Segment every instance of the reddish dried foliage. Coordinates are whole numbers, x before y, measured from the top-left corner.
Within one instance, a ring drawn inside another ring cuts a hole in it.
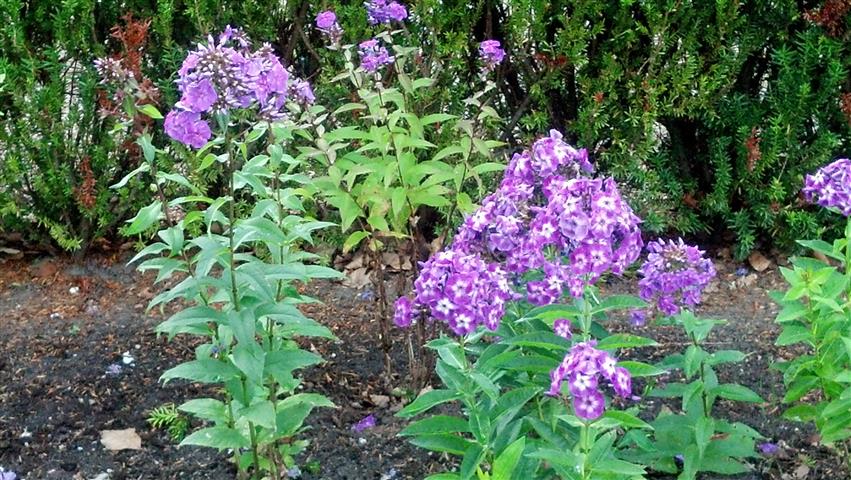
[[[543,53],[535,53],[534,57],[539,63],[543,65],[548,69],[558,69],[563,67],[568,64],[568,58],[564,55],[558,55],[554,57]]]
[[[126,69],[132,72],[137,79],[142,78],[141,67],[142,50],[147,40],[148,31],[150,24],[150,20],[134,20],[132,13],[128,13],[121,18],[124,22],[124,27],[117,25],[112,27],[110,33],[112,37],[120,41],[122,45],[122,54],[118,57]]]
[[[851,92],[847,93],[843,93],[840,97],[840,106],[841,110],[844,114],[850,126],[851,126]]]
[[[830,36],[837,37],[841,36],[845,33],[846,17],[851,11],[851,0],[826,0],[823,6],[819,9],[814,9],[805,13],[804,16],[807,20],[824,28]]]
[[[112,56],[133,76],[130,84],[135,106],[152,105],[157,105],[161,94],[152,81],[144,76],[141,67],[144,47],[147,41],[150,24],[150,20],[139,20],[134,18],[131,12],[122,17],[124,25],[115,25],[111,30],[111,36],[121,43],[121,51]],[[142,153],[135,141],[144,131],[153,125],[153,119],[138,112],[133,118],[132,135],[123,142],[122,146],[131,158],[136,158]],[[118,88],[110,99],[105,92],[99,92],[98,101],[102,115],[121,118],[124,114],[123,107],[124,98],[127,93],[124,88]]]
[[[759,136],[760,132],[756,127],[752,127],[750,136],[744,141],[744,145],[747,151],[747,168],[748,172],[752,172],[754,170],[757,163],[761,158],[760,143],[761,139]]]
[[[594,102],[599,105],[603,102],[604,98],[604,93],[601,91],[597,91],[593,96]]]
[[[82,179],[79,185],[75,190],[75,195],[80,205],[89,210],[95,206],[96,198],[95,192],[96,182],[94,174],[91,168],[89,156],[84,156],[79,165],[79,173]]]

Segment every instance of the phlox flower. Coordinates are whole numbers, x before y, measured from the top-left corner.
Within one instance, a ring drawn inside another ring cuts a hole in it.
[[[639,295],[643,300],[654,303],[651,309],[633,312],[633,323],[642,324],[648,316],[657,311],[667,316],[677,315],[683,308],[693,307],[700,303],[702,292],[716,274],[712,261],[704,257],[704,252],[693,246],[685,244],[682,239],[676,240],[656,240],[646,245],[649,252],[647,259],[637,271],[642,278],[639,281]]]
[[[841,158],[821,168],[814,173],[805,177],[804,186],[802,192],[806,200],[827,208],[834,208],[840,211],[846,217],[851,216],[851,161],[847,158]]]
[[[547,394],[553,396],[561,396],[562,384],[567,381],[575,414],[579,417],[588,420],[592,420],[601,416],[605,408],[605,398],[600,389],[599,381],[601,377],[608,381],[617,395],[626,399],[632,394],[631,376],[625,368],[617,366],[617,361],[605,351],[596,349],[596,341],[591,340],[574,345],[557,368],[550,372],[551,384]]]

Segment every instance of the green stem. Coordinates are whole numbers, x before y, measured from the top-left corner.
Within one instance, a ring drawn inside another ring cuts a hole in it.
[[[259,479],[261,478],[259,460],[258,445],[253,422],[248,421],[248,426],[249,430],[252,454],[252,458],[254,467],[254,476]],[[243,402],[247,407],[250,403],[248,396],[246,381],[245,377],[241,378],[243,394]]]
[[[588,341],[590,338],[590,332],[592,320],[590,299],[587,290],[583,294],[582,300],[583,304],[582,318],[581,322],[582,332],[583,341]]]
[[[591,435],[591,429],[590,424],[586,421],[584,421],[580,431],[580,446],[583,456],[583,463],[581,466],[581,474],[583,480],[590,480],[591,478],[592,469],[588,465],[588,455],[591,449],[592,444]]]
[[[847,290],[846,301],[851,300],[851,217],[849,217],[846,224],[845,233],[846,244],[845,245],[845,265],[844,263],[846,286]]]

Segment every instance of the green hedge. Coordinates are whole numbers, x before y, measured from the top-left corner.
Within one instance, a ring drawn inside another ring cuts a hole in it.
[[[670,1],[424,0],[413,2],[410,36],[425,43],[425,51],[443,61],[444,105],[461,101],[476,70],[474,40],[500,38],[509,55],[498,73],[501,114],[509,120],[502,135],[517,146],[552,127],[564,130],[570,140],[590,149],[599,166],[622,181],[651,233],[735,233],[737,254],[742,256],[763,241],[785,246],[795,237],[807,237],[832,224],[820,212],[801,203],[798,193],[803,174],[835,157],[849,155],[850,119],[840,108],[840,96],[851,91],[850,9],[835,8],[845,1],[805,2],[774,0],[692,2]],[[0,91],[0,148],[5,154],[0,170],[0,209],[4,228],[18,228],[36,236],[48,233],[64,247],[84,246],[94,237],[110,234],[148,195],[139,185],[118,195],[105,187],[134,167],[116,148],[105,123],[96,115],[93,59],[116,49],[108,31],[127,10],[152,21],[145,68],[164,93],[163,105],[174,101],[173,74],[191,41],[228,23],[244,27],[253,38],[268,40],[299,74],[315,79],[321,102],[336,103],[346,93],[322,87],[328,72],[317,71],[325,52],[311,22],[321,8],[335,8],[347,33],[346,41],[357,41],[370,34],[361,2],[312,2],[244,1],[2,1],[0,11],[6,26],[0,33],[0,75],[6,75]],[[88,208],[78,202],[83,158],[89,158],[96,183],[96,206]],[[63,109],[63,88],[74,84],[77,110]],[[70,51],[78,68],[68,68]],[[41,229],[30,228],[33,220],[41,223]]]

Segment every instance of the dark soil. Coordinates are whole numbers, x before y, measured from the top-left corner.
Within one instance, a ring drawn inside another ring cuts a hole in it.
[[[167,403],[179,404],[190,398],[212,394],[198,386],[175,382],[162,386],[157,380],[164,370],[194,356],[192,340],[180,337],[170,342],[151,333],[164,316],[158,312],[145,313],[147,303],[157,291],[151,276],[137,274],[123,265],[126,255],[92,257],[77,263],[67,259],[0,260],[0,425],[0,465],[28,480],[41,479],[209,479],[235,478],[226,456],[209,449],[177,448],[164,431],[152,430],[145,420],[151,409]],[[339,408],[319,410],[310,418],[311,429],[305,435],[312,443],[299,459],[305,479],[418,479],[440,470],[449,460],[411,446],[395,435],[406,423],[392,416],[401,406],[400,399],[387,395],[373,303],[364,293],[333,283],[320,283],[309,288],[325,304],[308,306],[309,314],[333,330],[339,341],[313,341],[303,345],[324,356],[326,363],[305,373],[305,389],[326,394]],[[775,458],[754,461],[754,473],[739,478],[796,480],[849,478],[837,453],[818,446],[813,428],[781,419],[782,378],[768,366],[790,352],[773,346],[778,330],[772,321],[776,310],[765,290],[783,288],[775,267],[751,277],[736,274],[737,264],[719,260],[719,279],[700,313],[730,320],[716,330],[708,349],[740,349],[750,355],[744,364],[721,371],[722,379],[748,385],[769,401],[765,405],[719,404],[715,415],[746,423],[783,448]],[[142,450],[108,451],[100,442],[100,431],[133,428],[142,438]],[[663,347],[647,354],[659,357],[682,348],[683,337],[671,329],[649,327],[641,333],[656,339]],[[398,368],[394,383],[404,387],[406,370],[400,333],[393,356]],[[351,426],[370,413],[377,417],[377,426],[356,435]],[[605,289],[626,290],[632,282],[620,280]],[[126,351],[135,359],[132,365],[123,365],[122,358]],[[119,375],[106,373],[114,363],[122,366]],[[613,329],[629,328],[624,320],[614,320]]]

